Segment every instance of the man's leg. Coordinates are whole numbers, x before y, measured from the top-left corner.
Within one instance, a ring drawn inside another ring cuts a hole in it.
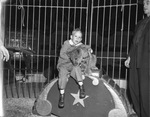
[[[140,103],[140,110],[141,114],[140,112],[141,115],[139,116],[144,117],[149,117],[149,75],[148,77],[149,73],[148,74],[149,70],[150,69],[144,68],[146,69],[139,69],[138,74],[139,72],[139,79],[140,77],[139,82],[140,83],[139,86],[140,84],[139,88],[140,92],[139,90],[140,94],[140,101],[139,99]]]

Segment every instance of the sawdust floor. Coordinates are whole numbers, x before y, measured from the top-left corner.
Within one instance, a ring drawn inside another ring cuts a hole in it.
[[[43,117],[41,116],[33,115],[32,113],[32,109],[35,99],[29,98],[8,98],[3,100],[4,102],[4,117]]]

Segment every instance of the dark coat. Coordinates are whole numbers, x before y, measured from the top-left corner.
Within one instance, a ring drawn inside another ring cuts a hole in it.
[[[133,44],[129,53],[130,59],[131,57],[130,64],[130,69],[129,86],[130,92],[134,108],[138,115],[138,117],[149,117],[149,94],[150,74],[150,69],[149,71],[150,65],[150,27],[150,18],[145,18],[144,20],[140,21],[137,27],[133,41]]]
[[[150,30],[150,18],[147,18],[139,22],[136,28],[135,35],[133,40],[133,44],[129,53],[129,55],[131,58],[130,66],[131,68],[136,66],[138,68],[144,67],[148,68],[149,67],[147,63],[148,63],[149,59],[149,54],[148,50],[149,46]]]

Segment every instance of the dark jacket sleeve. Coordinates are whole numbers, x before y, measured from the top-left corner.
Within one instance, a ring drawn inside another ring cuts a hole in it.
[[[143,20],[139,21],[135,28],[133,40],[131,46],[131,47],[127,56],[127,57],[131,56],[131,55],[134,51],[134,50],[136,47],[135,41],[136,41],[135,35],[137,32],[140,25],[142,21]]]

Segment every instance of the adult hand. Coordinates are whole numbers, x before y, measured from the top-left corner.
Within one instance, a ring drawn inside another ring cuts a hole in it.
[[[2,58],[4,62],[5,60],[8,61],[10,56],[9,57],[9,53],[7,49],[2,45],[0,47],[1,54],[2,52]]]
[[[129,56],[125,62],[125,66],[129,68],[130,61],[130,57]]]

